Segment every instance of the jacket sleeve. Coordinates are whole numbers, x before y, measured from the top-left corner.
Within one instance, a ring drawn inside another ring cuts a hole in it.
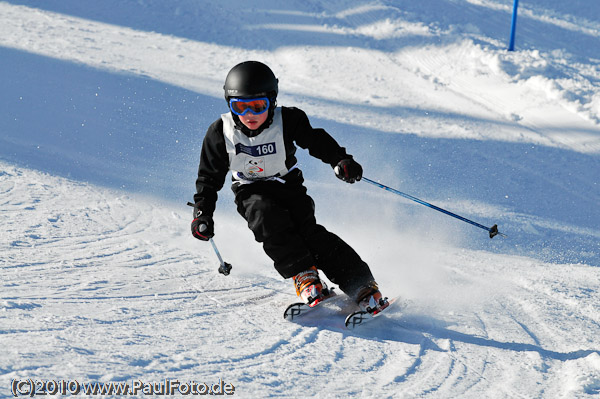
[[[201,210],[203,214],[212,216],[216,207],[217,193],[224,185],[226,175],[229,170],[229,158],[226,149],[223,133],[223,123],[220,118],[212,124],[208,129],[203,141],[196,183],[196,193],[194,196],[195,208]]]
[[[312,127],[305,112],[297,108],[291,107],[282,107],[284,126],[284,131],[289,132],[289,137],[300,147],[304,149],[308,149],[310,155],[319,159],[335,167],[340,160],[353,157],[346,152],[345,147],[341,147],[333,137],[323,129]]]

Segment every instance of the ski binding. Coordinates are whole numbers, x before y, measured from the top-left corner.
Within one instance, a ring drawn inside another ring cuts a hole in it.
[[[291,321],[305,314],[316,307],[320,303],[329,299],[337,295],[333,288],[327,290],[326,294],[308,303],[302,302],[298,302],[290,304],[286,309],[284,313],[284,319]]]
[[[384,310],[389,308],[393,304],[397,301],[397,297],[389,300],[386,298],[383,300],[385,303],[375,309],[369,308],[366,310],[359,310],[352,313],[346,317],[345,322],[345,326],[349,329],[353,329],[372,320],[377,317],[381,315]]]

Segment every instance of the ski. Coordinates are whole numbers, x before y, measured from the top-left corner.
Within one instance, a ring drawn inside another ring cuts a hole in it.
[[[298,302],[290,304],[286,309],[284,313],[284,319],[291,321],[307,313],[311,310],[316,308],[321,303],[337,295],[335,291],[331,288],[329,290],[329,294],[320,298],[317,303],[314,303],[312,307],[308,304],[303,302]]]
[[[377,313],[371,313],[363,310],[359,310],[352,313],[347,316],[345,320],[345,326],[349,329],[353,329],[370,321],[380,316],[381,314],[386,312],[394,303],[398,302],[399,296],[388,300],[388,305]]]

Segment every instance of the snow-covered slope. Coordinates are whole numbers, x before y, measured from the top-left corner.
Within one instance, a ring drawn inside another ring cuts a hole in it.
[[[516,52],[506,52],[512,0],[357,1],[219,2],[134,0],[128,1],[0,1],[0,270],[0,397],[11,396],[11,381],[29,379],[118,382],[174,380],[233,384],[237,397],[526,397],[596,397],[600,392],[600,282],[600,67],[600,4],[588,1],[533,0],[520,4]],[[190,211],[185,205],[193,193],[198,154],[205,128],[227,108],[222,98],[222,82],[231,65],[250,58],[268,62],[280,79],[280,103],[305,108],[315,126],[325,127],[364,165],[365,175],[487,225],[497,224],[508,237],[490,240],[483,231],[363,183],[348,186],[334,178],[329,167],[301,153],[300,161],[321,222],[350,242],[370,265],[388,296],[402,295],[406,305],[360,331],[349,333],[340,327],[343,312],[353,307],[343,298],[297,324],[283,321],[282,310],[296,298],[290,282],[281,280],[233,207],[229,189],[221,192],[216,219],[216,244],[234,268],[230,277],[220,276],[212,247],[189,236]]]

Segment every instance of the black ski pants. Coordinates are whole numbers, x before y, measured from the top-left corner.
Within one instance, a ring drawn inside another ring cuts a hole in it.
[[[374,280],[369,267],[349,245],[336,235],[316,222],[314,203],[303,184],[303,179],[300,171],[295,170],[291,173],[296,177],[283,183],[276,181],[262,181],[241,185],[233,188],[238,212],[244,217],[258,242],[262,243],[265,252],[273,260],[276,270],[285,278],[289,278],[314,266],[321,270],[330,281],[351,297],[355,298],[358,290]]]

